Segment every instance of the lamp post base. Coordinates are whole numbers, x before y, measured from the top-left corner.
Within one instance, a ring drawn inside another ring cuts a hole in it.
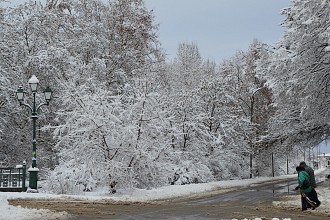
[[[31,166],[28,170],[29,174],[29,188],[35,191],[36,189],[37,191],[37,183],[38,173],[39,169],[35,167],[36,168],[31,168]]]

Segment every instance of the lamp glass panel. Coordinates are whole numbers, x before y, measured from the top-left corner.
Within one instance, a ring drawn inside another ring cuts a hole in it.
[[[44,93],[45,97],[45,99],[48,101],[52,100],[51,99],[52,91],[49,86],[45,89]]]
[[[30,87],[32,92],[37,92],[38,83],[30,83]]]
[[[16,93],[17,97],[17,98],[19,101],[23,101],[24,97],[24,92],[22,88],[20,88],[22,87],[18,88]]]
[[[51,100],[51,96],[52,92],[46,91],[44,92],[45,98],[47,101]]]

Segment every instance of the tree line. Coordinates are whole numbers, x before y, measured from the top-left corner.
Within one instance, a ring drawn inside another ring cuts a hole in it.
[[[0,121],[0,144],[1,160],[12,166],[24,160],[31,164],[31,125],[29,112],[19,107],[15,97],[15,90],[21,85],[25,88],[28,103],[30,96],[27,81],[34,73],[40,81],[40,91],[50,85],[54,93],[50,106],[41,109],[38,121],[37,154],[39,178],[45,180],[43,188],[56,193],[76,193],[108,186],[115,181],[120,188],[134,187],[146,188],[171,184],[187,184],[234,178],[247,178],[251,175],[270,176],[274,166],[276,174],[284,174],[287,160],[292,168],[307,147],[314,146],[327,138],[329,112],[328,108],[329,50],[329,0],[292,0],[290,6],[282,11],[286,18],[282,25],[287,29],[277,45],[268,45],[258,40],[254,40],[247,51],[239,51],[232,57],[218,62],[202,58],[196,44],[187,42],[178,43],[177,57],[168,61],[159,41],[152,11],[147,10],[143,0],[125,0],[104,2],[97,0],[48,0],[45,4],[34,1],[11,8],[0,7]],[[275,164],[271,164],[271,155],[276,155]]]

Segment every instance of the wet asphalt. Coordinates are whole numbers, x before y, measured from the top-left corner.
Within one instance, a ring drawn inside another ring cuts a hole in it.
[[[297,184],[297,180],[293,179],[292,180],[274,183],[258,184],[250,185],[234,191],[198,198],[193,198],[169,201],[155,204],[132,204],[124,206],[121,205],[117,206],[115,205],[104,208],[103,211],[112,211],[114,214],[110,216],[101,216],[97,219],[143,220],[153,219],[166,220],[176,220],[187,219],[192,220],[215,219],[219,220],[234,219],[252,219],[256,218],[269,219],[275,218],[283,219],[288,218],[293,220],[297,219],[310,220],[318,220],[329,219],[329,216],[325,216],[318,213],[303,213],[299,208],[277,208],[272,205],[272,201],[280,200],[282,196],[300,193],[294,190]],[[76,219],[86,220],[94,219],[87,216],[81,216]],[[324,175],[316,179],[319,181],[326,181]]]

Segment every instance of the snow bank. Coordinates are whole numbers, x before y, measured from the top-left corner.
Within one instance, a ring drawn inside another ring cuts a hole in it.
[[[54,212],[47,210],[39,209],[41,210],[23,208],[19,206],[17,207],[9,205],[7,199],[1,193],[0,196],[0,220],[46,220],[44,219],[50,220],[54,219],[61,220],[67,219],[71,216],[65,212]]]

